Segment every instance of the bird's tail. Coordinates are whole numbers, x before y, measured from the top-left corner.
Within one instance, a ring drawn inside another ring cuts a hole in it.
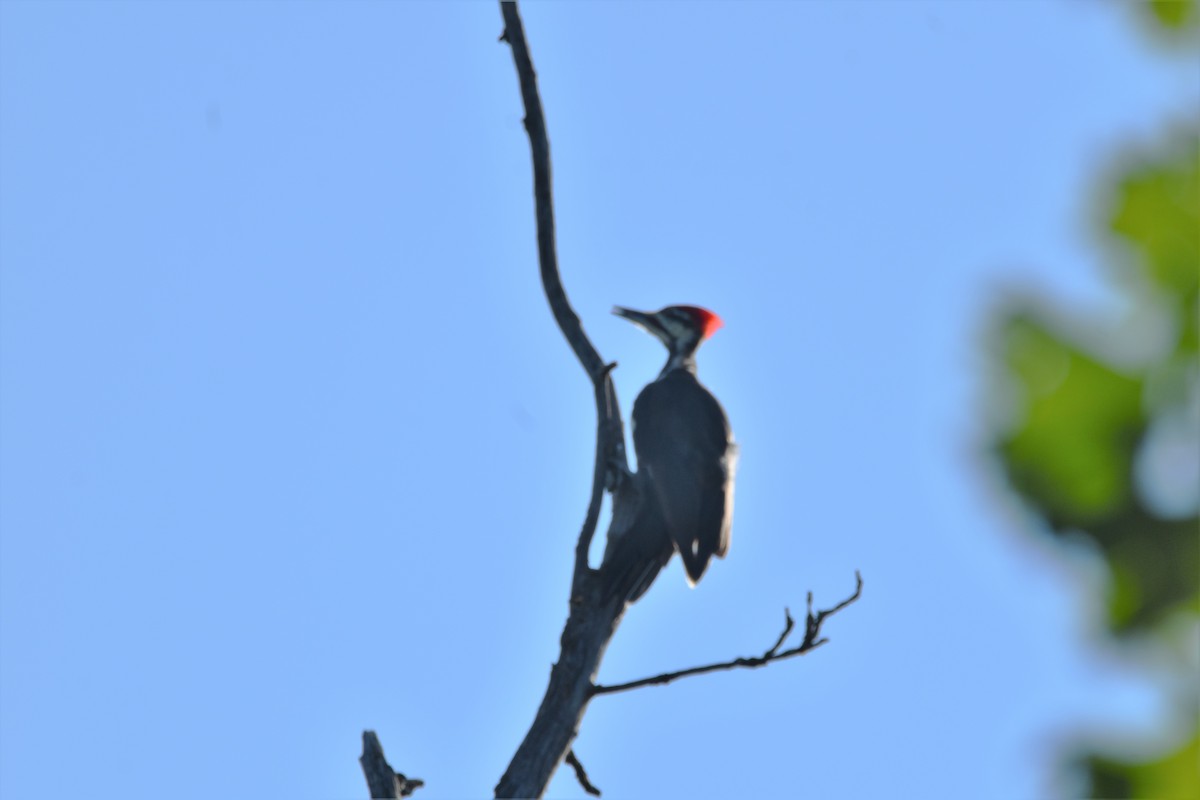
[[[610,546],[600,570],[605,582],[604,598],[606,602],[614,597],[623,596],[628,604],[636,602],[650,587],[673,553],[674,548],[662,525],[642,524],[631,528]]]

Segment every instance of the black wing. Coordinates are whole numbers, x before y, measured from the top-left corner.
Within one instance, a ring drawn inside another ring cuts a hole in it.
[[[692,584],[699,580],[712,556],[724,557],[729,547],[733,498],[734,463],[736,452],[727,418],[718,401],[687,370],[674,370],[645,388],[635,403],[633,436],[639,471],[646,471],[659,503],[668,533],[680,554]]]

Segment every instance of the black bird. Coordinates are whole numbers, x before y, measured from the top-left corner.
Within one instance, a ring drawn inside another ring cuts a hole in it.
[[[617,307],[612,312],[633,322],[660,339],[669,351],[668,361],[657,379],[646,386],[636,399],[632,414],[633,438],[638,464],[637,483],[641,499],[639,517],[622,539],[610,544],[613,574],[637,573],[626,597],[631,603],[643,594],[674,550],[680,554],[691,586],[700,580],[713,556],[724,558],[729,548],[733,505],[734,475],[737,451],[727,417],[719,402],[696,378],[695,351],[723,324],[718,315],[696,306],[670,306],[652,313]]]

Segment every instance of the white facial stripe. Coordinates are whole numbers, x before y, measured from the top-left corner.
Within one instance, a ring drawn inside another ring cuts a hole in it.
[[[685,333],[693,329],[693,322],[690,315],[681,310],[672,308],[662,315],[661,320],[664,326],[671,334],[673,338],[679,338]]]

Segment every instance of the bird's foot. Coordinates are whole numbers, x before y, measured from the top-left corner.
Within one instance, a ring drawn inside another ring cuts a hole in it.
[[[605,487],[608,492],[615,493],[629,481],[633,479],[634,474],[629,468],[624,458],[615,454],[608,457],[605,481]]]

